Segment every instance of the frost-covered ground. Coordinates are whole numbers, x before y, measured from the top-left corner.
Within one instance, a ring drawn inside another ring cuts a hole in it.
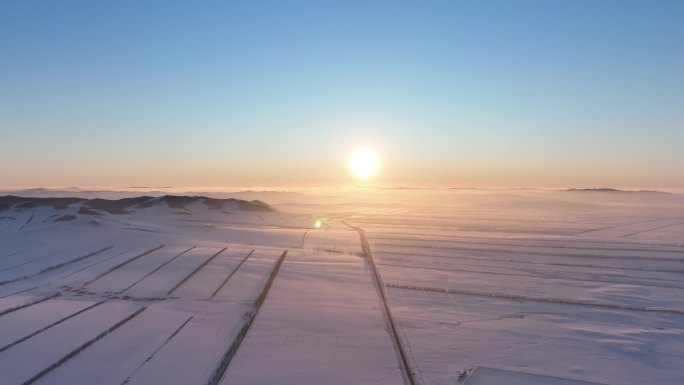
[[[369,189],[352,191],[211,194],[215,199],[170,197],[138,198],[139,193],[91,191],[23,191],[23,195],[44,199],[0,198],[0,384],[78,384],[469,384],[633,385],[684,384],[684,196],[676,194],[605,191],[522,191]],[[84,199],[54,200],[75,194]],[[265,199],[270,205],[250,199]]]

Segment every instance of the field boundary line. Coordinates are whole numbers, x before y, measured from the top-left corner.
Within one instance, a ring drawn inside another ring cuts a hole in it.
[[[643,252],[675,253],[684,254],[684,248],[674,244],[643,244],[616,242],[617,248],[606,247],[605,245],[610,243],[603,242],[597,243],[601,246],[586,246],[582,244],[569,246],[568,243],[578,243],[577,239],[560,239],[550,240],[519,238],[515,239],[505,238],[431,238],[411,236],[401,237],[389,235],[381,235],[385,233],[377,233],[370,236],[375,240],[396,241],[413,241],[435,243],[460,244],[469,244],[489,246],[505,246],[531,248],[544,248],[568,250],[614,251]],[[587,244],[593,244],[592,241],[583,241]],[[534,243],[536,242],[548,242],[548,244]],[[635,247],[624,248],[626,245]]]
[[[167,295],[170,295],[181,286],[194,275],[214,259],[219,255],[225,251],[228,247],[224,247],[224,248],[220,250],[211,256],[201,264],[194,269],[190,274],[185,277],[179,282],[171,289],[167,293]]]
[[[18,294],[32,290],[37,288],[40,286],[34,286],[32,287],[8,294],[7,294],[0,296],[0,299],[12,296],[13,295]]]
[[[255,251],[255,249],[252,249],[247,255],[232,271],[223,281],[219,286],[215,289],[210,298],[214,298],[218,293],[226,284],[229,280],[238,270],[243,264]]]
[[[252,309],[244,314],[245,322],[233,341],[229,346],[215,370],[207,385],[218,385],[225,373],[251,327],[261,307],[265,300],[287,254],[289,250],[284,250],[274,266],[272,271],[258,298],[255,301]]]
[[[514,300],[521,301],[530,301],[574,305],[636,311],[668,313],[675,314],[684,315],[684,309],[680,309],[659,307],[643,307],[610,303],[606,303],[598,301],[565,299],[561,298],[529,296],[494,292],[486,292],[457,289],[438,288],[425,286],[387,283],[385,287],[393,288],[423,291],[450,294],[473,296]]]
[[[131,373],[120,385],[126,385],[135,374],[141,368],[148,362],[165,346],[194,318],[195,315],[191,316],[176,329],[168,338],[147,357],[139,366],[134,369]]]
[[[197,247],[194,246],[184,251],[183,251],[162,264],[143,276],[127,287],[117,293],[123,293],[136,285],[159,270],[179,257]]]
[[[118,264],[88,281],[84,282],[82,286],[86,286],[98,280],[112,272],[124,266],[125,265],[145,256],[164,247],[164,245],[159,245],[161,246],[156,247],[135,256],[125,261]]]
[[[89,310],[106,302],[107,301],[101,301],[96,303],[78,311],[56,321],[46,326],[23,337],[0,348],[0,353],[18,344],[27,340],[32,337],[45,331],[55,326],[81,314]]]
[[[561,257],[599,259],[643,260],[648,261],[661,261],[684,262],[684,257],[648,256],[627,256],[596,254],[581,254],[550,252],[546,252],[527,250],[522,250],[518,251],[509,249],[501,249],[481,247],[450,246],[420,245],[414,245],[397,243],[379,242],[375,242],[375,246],[381,246],[392,247],[400,249],[413,248],[450,251],[471,251],[493,253],[498,253],[506,255],[535,255],[557,257]]]
[[[0,311],[0,316],[25,308],[35,305],[54,298],[61,296],[61,293],[58,292],[50,296],[43,298],[39,299],[35,301],[20,305],[19,305]]]
[[[64,279],[69,277],[79,272],[99,264],[107,261],[114,258],[126,253],[134,249],[136,247],[135,246],[128,249],[117,253],[92,264],[83,267],[72,272],[65,276],[61,277],[61,279]]]
[[[530,274],[518,273],[509,273],[489,271],[460,269],[454,269],[435,267],[408,265],[384,263],[378,263],[378,265],[384,266],[425,270],[431,270],[435,271],[448,272],[497,275],[516,277],[524,277],[562,281],[603,283],[618,284],[675,289],[684,289],[684,286],[669,284],[659,284],[651,282],[646,282],[642,280],[657,281],[662,281],[681,282],[681,280],[667,279],[662,279],[647,277],[639,277],[627,275],[613,275],[622,279],[616,279],[612,280],[608,279],[586,278],[576,278],[553,275],[548,275],[541,273],[536,274],[530,271]],[[639,280],[643,281],[630,281],[630,279]],[[610,277],[612,276],[604,274],[605,277]],[[598,275],[596,274],[585,273],[592,275]],[[479,266],[486,268],[488,266]],[[478,265],[473,266],[478,267]]]
[[[9,254],[4,255],[0,256],[0,260],[1,259],[8,257],[9,257],[20,254],[29,250],[30,249],[22,249],[24,250],[10,252]]]
[[[107,335],[120,327],[138,315],[146,309],[146,307],[142,307],[110,327],[106,330],[95,337],[87,341],[80,346],[68,353],[62,358],[41,371],[22,384],[24,385],[28,385],[32,384],[44,376],[84,350]]]
[[[78,262],[82,260],[96,255],[101,253],[114,247],[115,246],[111,245],[95,251],[72,259],[67,261],[62,262],[58,264],[46,267],[35,273],[18,277],[5,281],[0,282],[0,285],[2,285],[32,278],[37,276],[63,267],[70,264]],[[33,261],[28,262],[21,265],[24,265]]]
[[[598,265],[588,264],[577,264],[557,262],[548,262],[532,261],[511,259],[462,256],[427,254],[405,253],[399,252],[381,251],[380,255],[390,255],[407,256],[425,258],[438,258],[456,261],[465,260],[512,263],[548,266],[577,267],[575,268],[595,268],[615,270],[638,271],[684,274],[684,269],[651,269],[631,267]],[[384,256],[379,259],[389,260],[413,261],[413,259],[397,258]]]

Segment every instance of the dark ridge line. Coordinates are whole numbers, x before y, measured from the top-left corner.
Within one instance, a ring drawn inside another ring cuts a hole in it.
[[[252,249],[247,255],[233,270],[215,290],[212,294],[210,298],[214,298],[218,292],[222,289],[229,280],[237,271],[242,265],[255,251],[255,249]]]
[[[0,316],[25,308],[35,305],[54,298],[61,296],[61,293],[58,292],[52,295],[32,302],[20,305],[19,305],[0,311]]]
[[[679,258],[671,257],[664,257],[626,256],[618,256],[594,254],[551,253],[551,252],[519,251],[503,249],[487,248],[480,248],[460,247],[456,246],[450,247],[433,246],[425,245],[418,245],[396,244],[391,243],[375,242],[375,247],[380,246],[402,248],[417,248],[437,250],[473,251],[488,252],[496,252],[506,254],[531,255],[553,256],[583,258],[590,258],[594,259],[598,258],[611,259],[642,260],[669,261],[680,262],[684,262],[684,257]]]
[[[67,278],[79,272],[89,268],[96,265],[104,262],[119,256],[128,252],[134,249],[136,247],[135,246],[120,252],[116,254],[97,262],[79,269],[78,269],[63,277],[61,278],[63,279]]]
[[[421,237],[401,237],[378,235],[371,235],[370,238],[373,239],[411,241],[438,243],[465,244],[509,246],[515,247],[536,248],[551,248],[569,250],[590,250],[613,251],[644,252],[673,253],[684,254],[684,249],[675,250],[673,249],[662,249],[663,246],[651,245],[650,246],[662,248],[661,249],[647,248],[624,248],[625,245],[637,245],[632,243],[615,243],[619,248],[613,248],[602,246],[590,247],[592,246],[575,246],[577,245],[568,246],[562,243],[570,243],[570,240],[533,240],[533,242],[546,242],[549,244],[544,244],[534,243],[536,244],[524,243],[527,239],[519,239],[519,243],[511,242],[500,242],[500,240],[509,241],[514,239],[500,238],[473,238],[474,239],[483,239],[476,242],[465,238],[456,238],[452,239],[438,238],[434,239]],[[665,245],[663,247],[673,247]],[[489,239],[489,242],[484,240]],[[603,241],[602,245],[606,244]]]
[[[197,267],[188,275],[179,282],[171,289],[167,292],[167,295],[170,295],[188,280],[195,274],[220,254],[225,251],[228,247],[225,247],[210,257]]]
[[[13,295],[22,293],[28,291],[38,288],[38,286],[35,286],[27,289],[25,289],[12,293],[1,296],[0,295],[0,299],[8,297]]]
[[[359,227],[353,226],[343,220],[342,223],[354,230],[357,231],[360,237],[363,251],[371,267],[373,280],[383,305],[383,314],[387,324],[392,340],[402,368],[402,376],[409,385],[415,385],[416,383],[413,372],[408,362],[407,356],[401,343],[401,340],[391,313],[382,280],[373,258],[371,249],[366,236],[364,230]]]
[[[108,270],[100,274],[93,279],[90,280],[83,283],[82,286],[84,287],[94,282],[123,266],[140,258],[164,247],[164,244],[157,247],[144,252],[116,265]]]
[[[667,308],[657,307],[643,307],[606,303],[595,301],[590,301],[566,299],[549,297],[540,297],[492,292],[485,292],[456,289],[437,288],[417,285],[393,284],[390,283],[385,286],[392,288],[433,292],[448,294],[452,294],[515,300],[520,301],[528,301],[575,305],[624,310],[667,313],[684,315],[684,309]]]
[[[34,336],[57,325],[70,319],[84,312],[102,304],[106,301],[101,301],[78,311],[67,316],[44,327],[9,344],[1,348],[0,349],[0,353],[20,343],[25,341]]]
[[[112,332],[138,315],[147,308],[146,307],[142,307],[122,320],[113,325],[109,328],[92,339],[89,340],[77,348],[73,350],[56,362],[52,364],[23,383],[23,385],[29,385],[34,383],[41,378],[64,363],[107,335]]]
[[[288,251],[284,250],[275,265],[270,275],[268,280],[257,299],[255,300],[253,309],[245,313],[244,317],[246,318],[245,322],[233,341],[224,354],[209,381],[207,385],[218,385],[225,374],[227,369],[238,350],[251,327],[271,287],[274,280],[278,273]]]
[[[139,283],[143,280],[159,270],[176,259],[177,258],[195,248],[195,246],[192,247],[182,252],[165,262],[131,284],[127,287],[117,293],[123,293]]]
[[[120,385],[126,385],[135,374],[141,368],[148,362],[165,346],[194,318],[195,315],[191,316],[184,322],[158,347],[137,367],[131,373]]]
[[[538,265],[561,266],[566,267],[589,268],[595,268],[615,270],[640,271],[666,273],[683,274],[684,270],[670,269],[671,270],[661,269],[651,269],[631,267],[598,265],[588,264],[576,264],[557,262],[547,262],[529,261],[510,259],[482,258],[463,256],[431,255],[382,251],[378,254],[400,255],[423,258],[439,258],[451,260],[461,260],[465,259],[469,260],[482,261],[501,262],[527,264]],[[407,261],[415,261],[410,259],[391,257],[382,257],[379,259]]]

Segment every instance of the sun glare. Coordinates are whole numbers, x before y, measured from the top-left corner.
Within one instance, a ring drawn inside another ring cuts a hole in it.
[[[376,151],[369,147],[362,147],[353,151],[348,160],[348,165],[351,172],[357,177],[363,179],[367,179],[377,174],[380,167],[380,158]]]

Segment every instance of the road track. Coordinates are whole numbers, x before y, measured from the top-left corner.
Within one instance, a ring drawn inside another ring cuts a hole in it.
[[[403,377],[408,385],[416,385],[417,383],[413,372],[408,362],[407,356],[404,349],[393,318],[390,310],[381,277],[375,264],[370,246],[366,236],[364,230],[359,227],[353,226],[342,220],[343,224],[358,232],[361,240],[362,248],[363,252],[371,267],[373,274],[373,280],[376,286],[380,298],[383,305],[383,314],[385,319],[397,353],[401,365]]]

